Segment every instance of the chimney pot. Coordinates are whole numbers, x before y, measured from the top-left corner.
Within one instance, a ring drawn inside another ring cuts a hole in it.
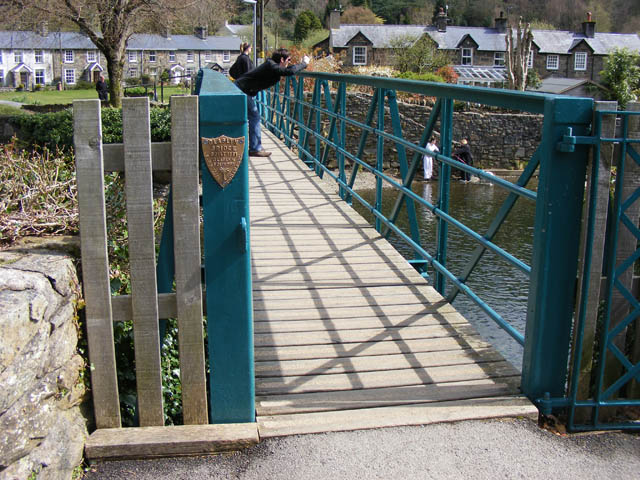
[[[498,33],[506,33],[507,27],[507,20],[504,16],[504,12],[500,11],[500,17],[495,19],[495,28]]]
[[[437,15],[435,20],[436,26],[438,31],[442,32],[446,32],[447,23],[448,19],[447,15],[442,7],[441,8],[440,6],[438,15]]]
[[[587,21],[586,21],[582,23],[583,33],[585,37],[590,38],[594,38],[595,34],[595,28],[596,22],[592,21],[592,17],[591,12],[587,12]]]

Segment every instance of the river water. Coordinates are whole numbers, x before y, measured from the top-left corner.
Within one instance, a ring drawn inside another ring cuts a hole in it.
[[[487,250],[467,281],[467,285],[485,302],[520,332],[524,334],[529,286],[528,276],[492,252]],[[482,235],[486,231],[509,193],[503,189],[487,183],[465,183],[452,181],[450,189],[450,215]],[[535,202],[521,197],[494,238],[496,244],[528,265],[531,264]],[[460,293],[452,304],[473,324],[483,338],[493,344],[498,351],[517,368],[521,370],[522,358],[522,348],[514,339],[498,326],[467,296]],[[447,267],[456,277],[460,276],[477,243],[450,224],[449,231]],[[422,246],[431,254],[435,254],[437,219],[426,207],[416,204]],[[413,190],[433,205],[438,201],[438,182],[414,183]],[[396,249],[407,259],[414,258],[413,250],[398,235],[392,234],[389,239]],[[383,213],[389,214],[397,195],[394,189],[383,189]],[[353,207],[372,223],[374,217],[354,198]],[[397,223],[405,232],[409,232],[406,210],[404,207]],[[364,199],[374,205],[375,190],[357,191]],[[429,267],[430,283],[433,278],[433,269]],[[451,284],[447,283],[447,294],[451,288]]]

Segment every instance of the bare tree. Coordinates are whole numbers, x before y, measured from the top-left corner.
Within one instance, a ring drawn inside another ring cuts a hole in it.
[[[138,27],[153,18],[170,18],[177,12],[192,5],[195,1],[165,0],[4,0],[0,14],[4,14],[3,10],[11,9],[13,14],[33,16],[34,11],[39,18],[55,19],[73,24],[93,42],[106,59],[110,93],[110,104],[115,107],[120,107],[123,92],[122,83],[127,40],[136,31]]]
[[[530,24],[522,25],[522,18],[520,18],[515,37],[512,27],[509,26],[505,37],[506,43],[506,56],[505,60],[509,88],[524,91],[526,86],[529,60],[533,36],[531,29]]]

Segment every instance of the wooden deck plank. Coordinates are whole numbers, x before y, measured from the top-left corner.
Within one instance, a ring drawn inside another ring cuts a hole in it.
[[[461,337],[445,337],[397,340],[390,338],[380,341],[361,342],[352,344],[327,344],[311,345],[271,346],[255,347],[255,361],[306,359],[321,358],[337,358],[363,356],[385,355],[403,353],[429,352],[470,348],[486,348],[491,346],[478,335],[472,335]]]
[[[383,357],[376,356],[347,357],[331,359],[317,359],[256,362],[255,372],[257,377],[271,377],[280,376],[284,377],[335,374],[406,369],[425,368],[446,365],[455,365],[485,362],[495,362],[503,360],[500,354],[491,348],[479,349],[455,350],[435,352],[413,352],[406,354],[390,354]]]
[[[256,396],[256,406],[258,416],[298,413],[323,412],[328,412],[340,410],[350,410],[398,405],[412,405],[447,401],[510,395],[517,390],[520,383],[520,376],[512,376],[496,380],[490,379],[471,380],[444,384],[416,385],[402,387],[339,391],[328,394],[324,392],[268,396]]]
[[[426,424],[476,419],[495,418],[515,416],[537,416],[537,410],[526,398],[504,396],[506,397],[477,398],[448,402],[438,402],[437,407],[433,407],[429,404],[407,405],[364,409],[268,416],[259,416],[258,421],[260,436],[264,438],[289,435],[355,430],[362,429]]]
[[[311,171],[266,134],[262,141],[275,153],[269,158],[252,158],[250,178],[255,361],[258,423],[261,436],[270,436],[414,424],[529,413],[536,409],[519,395],[520,375],[457,311],[440,296],[412,266],[356,212],[337,197],[332,186],[317,180]]]
[[[172,457],[184,455],[201,455],[238,450],[257,444],[259,440],[256,422],[242,424],[188,425],[165,427],[151,427],[99,429],[92,433],[85,444],[85,455],[87,459],[94,460],[147,458],[168,456]]]

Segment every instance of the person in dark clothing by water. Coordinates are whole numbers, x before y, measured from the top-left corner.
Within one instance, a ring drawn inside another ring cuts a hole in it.
[[[301,63],[291,66],[289,65],[290,59],[290,53],[285,49],[278,49],[273,54],[271,58],[266,60],[263,64],[245,73],[236,80],[236,84],[241,91],[247,95],[248,118],[249,124],[249,156],[266,157],[272,154],[264,150],[261,143],[261,135],[260,116],[255,99],[259,91],[269,88],[274,85],[284,76],[291,76],[304,69],[308,65],[310,60],[308,56],[304,57]]]
[[[252,46],[248,43],[244,41],[241,45],[241,54],[239,55],[229,71],[230,76],[237,79],[245,73],[253,69],[254,67],[253,63],[249,56],[250,52],[251,54]]]
[[[457,148],[456,148],[453,154],[453,158],[457,158],[464,163],[470,166],[473,166],[473,156],[470,149],[467,139],[461,139],[461,145]],[[465,171],[461,171],[462,175],[462,180],[469,181],[471,177],[471,174]]]
[[[98,96],[100,101],[108,101],[108,87],[102,74],[100,74],[98,79],[96,83],[96,91],[98,92]]]

